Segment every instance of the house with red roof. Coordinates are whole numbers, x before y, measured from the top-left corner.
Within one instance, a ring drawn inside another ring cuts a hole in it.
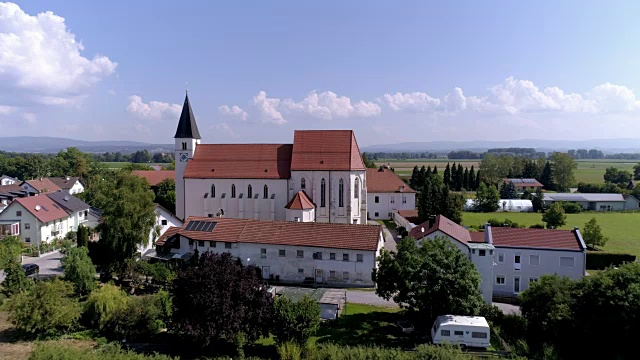
[[[528,288],[530,283],[535,281],[541,276],[547,274],[555,274],[578,280],[586,274],[586,246],[578,228],[571,230],[530,229],[493,227],[486,223],[484,232],[472,232],[441,215],[438,215],[421,224],[415,226],[409,230],[409,236],[414,238],[419,243],[438,237],[444,237],[448,239],[474,263],[481,276],[481,289],[485,301],[490,302],[493,296],[515,296]]]
[[[176,216],[182,220],[190,216],[213,216],[220,215],[233,218],[272,220],[285,220],[295,216],[287,206],[302,190],[314,208],[314,219],[318,222],[353,224],[367,224],[367,207],[366,170],[353,130],[295,130],[291,144],[201,144],[201,138],[189,100],[186,96],[174,138],[175,144]]]
[[[219,253],[228,252],[246,264],[255,265],[261,269],[263,278],[288,282],[308,282],[338,286],[373,286],[371,276],[373,268],[377,266],[376,259],[384,245],[381,226],[377,225],[359,225],[311,222],[274,221],[253,219],[189,217],[182,226],[168,228],[156,242],[156,250],[149,251],[142,257],[163,259],[180,258],[187,258],[193,254],[196,249],[201,253],[209,251]]]
[[[55,238],[60,237],[64,237],[72,225],[72,220],[66,210],[50,198],[44,195],[19,198],[15,199],[0,215],[0,224],[10,225],[18,231],[10,234],[20,236],[27,244],[39,245],[45,242],[49,243]]]
[[[416,192],[397,175],[390,169],[383,167],[376,169],[366,169],[368,211],[370,219],[380,219],[387,220],[392,218],[395,211],[410,211],[416,209]]]

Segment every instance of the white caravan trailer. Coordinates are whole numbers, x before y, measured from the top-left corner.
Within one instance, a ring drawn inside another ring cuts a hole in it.
[[[436,320],[431,330],[431,336],[433,344],[443,344],[447,343],[467,347],[479,347],[486,348],[490,346],[490,331],[488,323],[484,317],[449,315],[440,315]]]

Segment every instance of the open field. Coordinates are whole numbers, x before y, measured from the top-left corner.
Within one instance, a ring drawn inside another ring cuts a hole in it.
[[[633,165],[640,163],[640,160],[623,160],[608,159],[604,160],[577,160],[577,168],[575,172],[575,177],[577,182],[594,183],[604,183],[603,176],[607,167],[615,167],[622,170],[633,172]],[[473,165],[476,170],[478,169],[480,160],[472,160],[425,159],[412,159],[404,160],[384,159],[375,161],[376,165],[387,165],[394,168],[397,174],[403,176],[410,176],[414,166],[437,166],[440,174],[443,171],[447,163],[460,163],[464,167],[470,167]]]
[[[115,170],[123,168],[132,163],[126,162],[102,162],[102,164],[105,164],[107,168]],[[160,165],[167,165],[169,164],[161,163],[148,163],[147,165],[149,166],[151,171],[151,166]]]
[[[596,212],[586,212],[577,214],[567,214],[567,224],[561,229],[572,229],[576,226],[582,229],[591,218],[595,218],[602,229],[603,234],[610,239],[603,250],[613,252],[629,253],[640,257],[640,213]],[[485,213],[463,212],[463,225],[467,226],[484,224],[489,218],[494,218],[502,220],[507,218],[511,220],[527,226],[535,224],[542,224],[542,213]]]

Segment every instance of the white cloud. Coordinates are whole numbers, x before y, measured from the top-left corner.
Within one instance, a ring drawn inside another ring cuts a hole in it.
[[[173,119],[177,119],[177,118],[181,112],[182,107],[177,104],[171,104],[163,102],[151,101],[148,103],[144,103],[141,97],[137,95],[129,96],[129,103],[127,107],[128,112],[135,115],[140,118],[155,120],[160,120],[168,118]]]
[[[280,103],[280,99],[274,98],[267,98],[266,91],[260,91],[253,99],[253,103],[257,108],[264,122],[269,122],[281,125],[285,124],[286,122],[281,113],[277,109]]]
[[[361,101],[353,103],[350,98],[343,96],[339,96],[331,91],[327,91],[320,93],[313,91],[300,102],[295,102],[291,99],[286,99],[282,102],[283,108],[289,111],[294,112],[298,111],[321,119],[330,120],[336,118],[347,118],[351,116],[364,117],[375,116],[380,114],[381,110],[380,106],[374,103]]]
[[[457,113],[462,111],[495,114],[512,114],[551,112],[566,113],[613,113],[640,110],[640,102],[632,90],[624,86],[607,83],[595,87],[589,92],[583,94],[573,93],[567,93],[557,87],[549,87],[541,90],[531,81],[509,77],[499,84],[490,87],[486,97],[465,96],[462,89],[454,88],[453,92],[441,98],[433,97],[423,92],[386,94],[378,100],[396,111]]]
[[[24,113],[23,112],[22,117],[26,122],[31,124],[36,123],[36,115],[32,113]]]
[[[32,16],[27,14],[15,3],[0,3],[0,81],[9,92],[35,104],[54,105],[65,105],[77,103],[84,97],[87,90],[115,72],[117,64],[104,55],[96,55],[91,59],[84,57],[81,53],[85,48],[68,29],[63,18],[50,12],[45,12]]]
[[[219,112],[223,115],[229,117],[237,117],[241,119],[242,121],[246,121],[248,118],[248,113],[242,109],[238,106],[234,105],[230,107],[226,105],[223,105],[218,108]]]
[[[0,115],[8,115],[14,113],[16,110],[16,108],[11,106],[1,105],[0,106]]]

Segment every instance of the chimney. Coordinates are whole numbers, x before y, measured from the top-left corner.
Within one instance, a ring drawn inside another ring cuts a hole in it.
[[[485,231],[484,235],[485,243],[489,244],[493,244],[491,227],[490,223],[486,223],[485,226]]]
[[[429,229],[433,228],[435,224],[436,216],[434,215],[430,215],[428,219],[429,223]]]

